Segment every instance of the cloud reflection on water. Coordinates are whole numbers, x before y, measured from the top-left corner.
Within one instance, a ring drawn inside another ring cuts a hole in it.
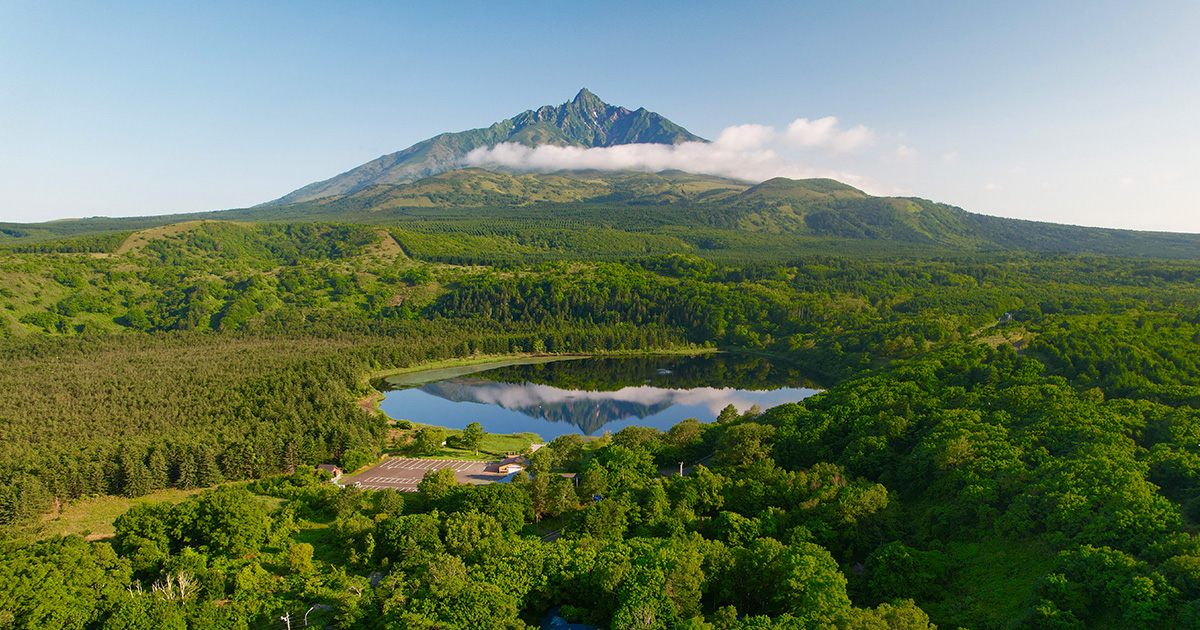
[[[546,385],[529,383],[521,384],[498,383],[481,379],[452,379],[420,388],[436,395],[444,389],[435,386],[457,381],[456,385],[466,385],[459,392],[469,395],[469,402],[498,405],[506,409],[517,411],[543,406],[583,401],[632,403],[651,409],[660,409],[675,405],[702,406],[715,416],[728,405],[732,404],[742,413],[755,404],[759,404],[758,397],[748,394],[764,392],[748,392],[731,388],[704,387],[691,389],[665,389],[646,385],[625,387],[616,391],[591,391],[562,389]]]
[[[478,417],[479,411],[455,408],[457,404],[472,403],[496,409],[494,413],[520,415],[540,421],[569,424],[588,434],[630,424],[640,424],[665,429],[686,417],[695,417],[703,421],[711,421],[729,404],[743,413],[756,404],[763,408],[800,400],[814,394],[816,390],[800,388],[782,388],[760,391],[707,387],[672,389],[645,385],[624,387],[614,391],[598,391],[565,389],[543,384],[498,382],[474,377],[448,379],[409,390],[413,394],[442,400],[442,413]],[[542,433],[548,428],[543,425],[528,426],[521,429]],[[445,424],[449,418],[418,420]]]
[[[588,359],[502,366],[468,375],[460,374],[409,388],[401,387],[388,392],[380,407],[392,418],[459,429],[477,421],[492,433],[533,432],[548,440],[566,433],[593,435],[634,425],[666,429],[689,417],[710,423],[730,404],[743,413],[756,404],[763,409],[804,399],[818,392],[789,366],[778,366],[760,357],[725,354],[682,357],[674,356]]]

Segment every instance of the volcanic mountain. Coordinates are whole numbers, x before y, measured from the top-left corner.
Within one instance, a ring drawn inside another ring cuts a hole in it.
[[[329,179],[307,185],[266,205],[282,205],[353,193],[371,186],[408,183],[461,167],[463,159],[472,149],[506,143],[517,143],[529,146],[547,145],[593,147],[640,143],[672,144],[704,140],[661,115],[643,108],[632,110],[606,103],[585,88],[570,101],[557,106],[544,106],[496,123],[490,127],[437,135],[398,152],[383,156]]]

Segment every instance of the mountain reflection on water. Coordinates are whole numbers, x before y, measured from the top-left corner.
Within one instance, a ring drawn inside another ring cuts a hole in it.
[[[476,420],[492,433],[534,432],[548,439],[567,433],[596,434],[606,430],[615,431],[630,425],[652,426],[663,430],[688,417],[710,422],[730,403],[743,412],[755,404],[764,409],[780,404],[801,400],[819,391],[794,370],[759,357],[720,354],[689,357],[590,358],[500,367],[468,376],[457,376],[410,388],[388,392],[380,407],[391,417],[459,429]]]

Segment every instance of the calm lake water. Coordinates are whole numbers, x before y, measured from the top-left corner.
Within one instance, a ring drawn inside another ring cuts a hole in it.
[[[756,404],[762,409],[806,398],[820,391],[790,366],[759,357],[731,354],[713,354],[698,356],[668,356],[516,360],[390,377],[374,384],[387,395],[380,406],[389,417],[459,429],[477,420],[491,433],[535,432],[547,440],[568,433],[595,435],[632,425],[649,426],[665,430],[687,417],[710,423],[730,403],[743,412]]]

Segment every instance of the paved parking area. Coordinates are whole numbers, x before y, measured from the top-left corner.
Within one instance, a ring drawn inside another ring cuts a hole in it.
[[[359,484],[362,488],[375,489],[388,488],[404,492],[417,492],[417,486],[428,470],[437,470],[447,468],[454,470],[456,478],[460,484],[472,484],[479,485],[494,482],[504,477],[496,472],[498,463],[467,460],[445,460],[406,458],[390,458],[359,474],[351,477],[344,477],[341,481],[342,485]]]

